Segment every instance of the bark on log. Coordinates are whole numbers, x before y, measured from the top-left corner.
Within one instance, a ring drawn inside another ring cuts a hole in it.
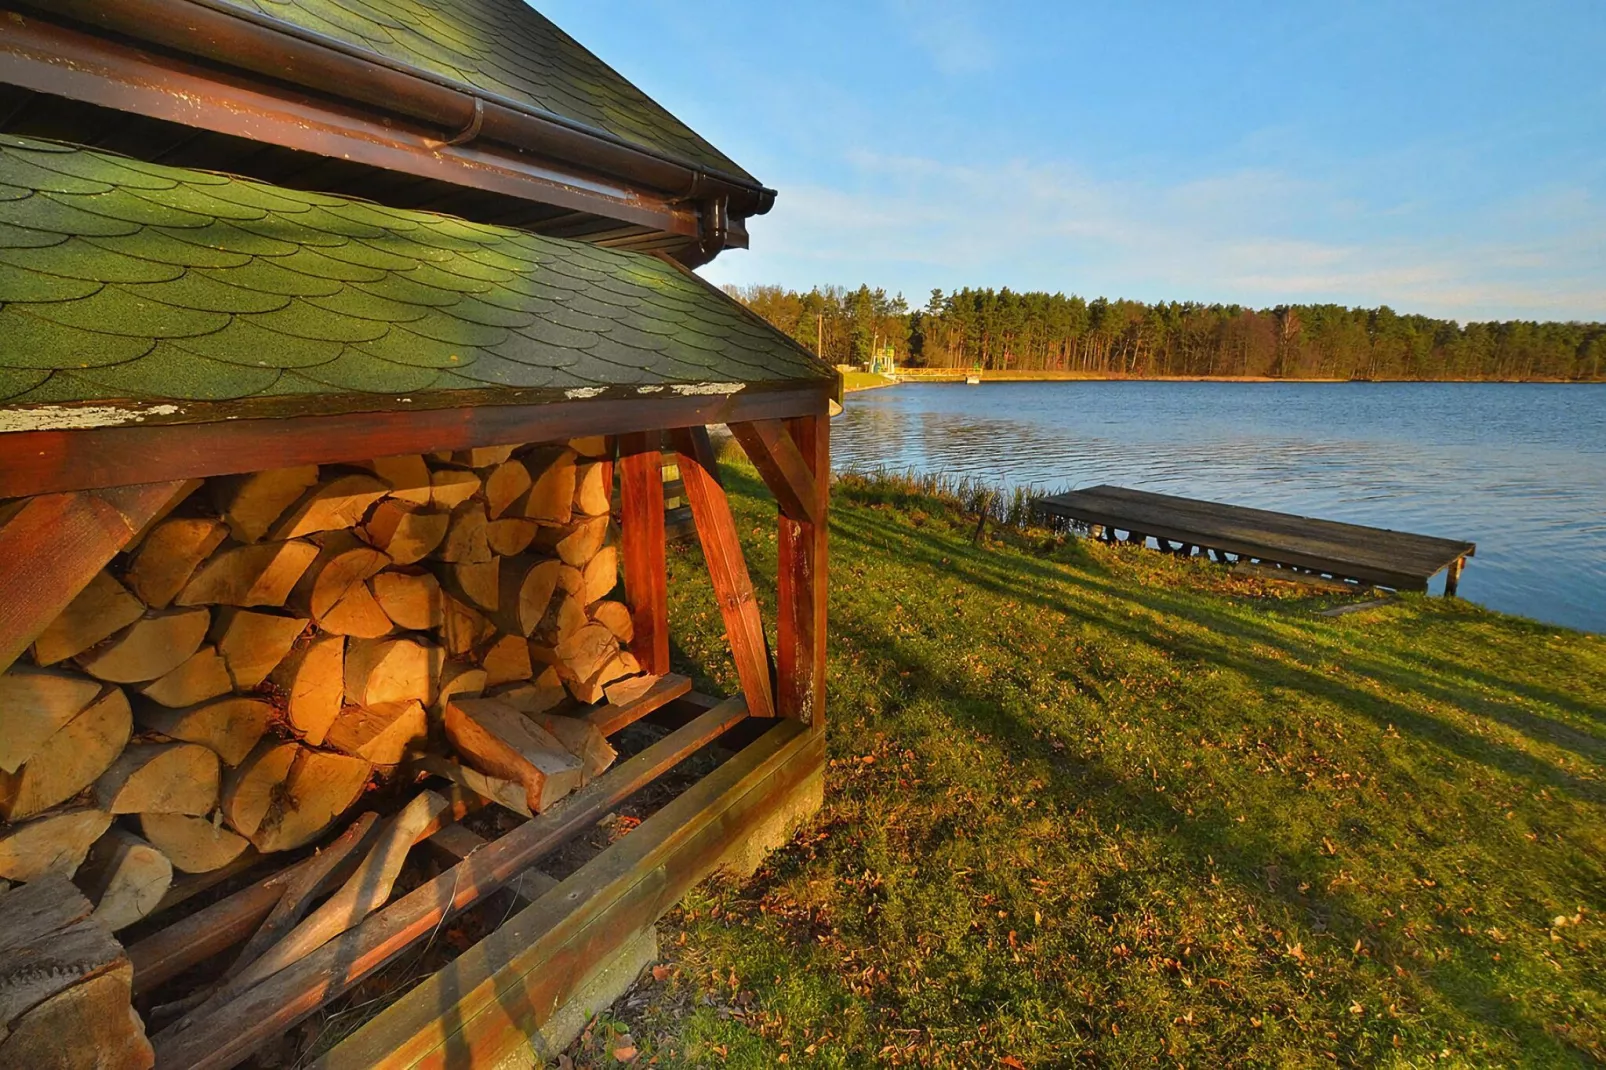
[[[34,660],[41,665],[50,665],[81,653],[137,620],[145,613],[144,604],[103,569],[45,629],[33,642]]]
[[[95,783],[95,800],[98,808],[112,814],[156,813],[207,814],[218,804],[220,769],[218,755],[206,746],[189,743],[137,743],[129,745],[112,765]]]
[[[135,715],[142,727],[178,741],[204,745],[216,753],[224,764],[233,767],[243,761],[260,741],[274,712],[270,702],[250,696],[233,695],[185,708],[169,708],[150,703],[141,703]]]
[[[196,570],[217,548],[229,533],[223,522],[210,518],[172,518],[164,521],[153,529],[141,544],[126,575],[129,586],[140,599],[152,608],[166,608],[182,590]]]
[[[110,688],[50,736],[15,774],[0,770],[0,816],[10,823],[31,817],[73,797],[94,782],[117,759],[131,736],[132,718],[128,700],[120,689]]]
[[[524,786],[529,807],[538,814],[579,786],[582,775],[582,765],[550,735],[512,707],[495,699],[456,699],[447,705],[445,722],[448,738],[473,767],[488,775],[518,782]]]
[[[155,680],[181,665],[199,649],[211,622],[207,609],[197,607],[153,612],[97,646],[79,655],[76,660],[80,668],[98,679],[114,683],[141,683]]]

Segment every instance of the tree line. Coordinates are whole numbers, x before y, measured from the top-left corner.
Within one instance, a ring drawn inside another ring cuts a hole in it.
[[[1285,305],[1269,309],[1190,302],[1154,303],[992,289],[933,290],[924,308],[911,308],[903,297],[864,285],[857,288],[817,287],[805,293],[774,286],[728,287],[730,293],[779,329],[832,363],[863,364],[885,350],[901,366],[993,370],[1050,370],[1112,376],[1208,376],[1335,379],[1606,380],[1606,323],[1499,321],[1466,323],[1396,312],[1385,305],[1371,310],[1331,304]]]

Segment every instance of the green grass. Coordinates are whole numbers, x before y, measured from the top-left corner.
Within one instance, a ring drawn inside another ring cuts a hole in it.
[[[891,385],[896,381],[880,374],[855,371],[843,372],[844,391],[849,392]]]
[[[1454,601],[1413,596],[1337,619],[1313,615],[1327,601],[1233,577],[1211,564],[1039,533],[1007,533],[973,547],[975,520],[949,498],[912,493],[906,483],[847,477],[832,497],[828,786],[824,812],[749,882],[704,885],[671,914],[664,947],[674,968],[633,1024],[636,1045],[664,1065],[938,1066],[1588,1064],[1606,1059],[1606,779],[1606,641]],[[710,687],[736,687],[700,557],[693,547],[671,555],[676,655]],[[774,508],[750,467],[726,463],[726,476],[760,598],[773,611]]]

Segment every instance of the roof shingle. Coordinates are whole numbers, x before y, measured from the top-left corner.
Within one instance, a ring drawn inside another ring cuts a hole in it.
[[[6,428],[26,427],[26,407],[176,401],[152,421],[183,422],[238,415],[333,411],[537,401],[595,393],[831,381],[836,372],[705,283],[656,258],[435,215],[276,187],[240,178],[148,164],[62,143],[0,135],[0,139],[0,390]]]

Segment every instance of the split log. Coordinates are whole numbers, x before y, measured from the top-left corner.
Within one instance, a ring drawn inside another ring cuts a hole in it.
[[[489,522],[486,527],[487,544],[494,555],[505,557],[523,553],[533,542],[539,530],[539,523],[526,517],[506,516]]]
[[[319,553],[294,586],[288,601],[290,607],[320,623],[349,594],[370,577],[380,572],[390,563],[385,554],[361,541],[351,531],[336,531],[324,535],[319,541]]]
[[[214,646],[203,646],[184,662],[156,680],[140,688],[140,693],[149,699],[169,707],[187,707],[227,693],[233,688],[233,682],[223,659]]]
[[[565,525],[554,527],[542,527],[538,532],[533,545],[544,552],[554,553],[566,563],[582,569],[602,547],[606,539],[609,518],[605,515],[578,519]]]
[[[611,488],[609,481],[612,466],[605,461],[591,461],[576,465],[575,509],[585,516],[600,516],[610,513]]]
[[[533,482],[529,471],[520,461],[509,459],[495,466],[484,478],[483,489],[488,516],[493,520],[499,518],[529,492]]]
[[[361,864],[342,887],[304,921],[243,970],[209,1001],[219,1006],[263,979],[294,963],[360,922],[387,901],[411,846],[449,805],[447,799],[426,789],[386,823]]]
[[[173,868],[186,873],[210,873],[229,865],[242,855],[250,846],[246,839],[206,817],[177,814],[142,814],[139,819],[144,838],[170,861]]]
[[[519,449],[521,444],[481,447],[455,451],[450,455],[453,463],[477,469],[488,468],[502,463],[511,457],[515,450]]]
[[[123,548],[125,552],[133,553],[156,526],[205,485],[207,481],[201,478],[192,478],[176,484],[176,489],[171,492],[164,504],[154,511]],[[0,523],[3,523],[3,515],[0,515]]]
[[[596,725],[585,719],[548,713],[534,715],[532,720],[551,735],[582,763],[582,783],[586,783],[607,769],[617,759],[617,753]]]
[[[590,614],[592,619],[608,628],[621,644],[629,644],[634,636],[634,625],[629,607],[618,601],[601,601],[591,607]]]
[[[545,713],[566,702],[569,697],[556,668],[548,665],[533,679],[497,688],[490,696],[516,709],[527,716],[535,716]]]
[[[569,447],[582,457],[590,459],[601,459],[607,457],[610,451],[607,436],[596,435],[576,438],[569,442]]]
[[[431,630],[441,627],[443,614],[441,591],[439,582],[433,574],[425,571],[387,570],[372,577],[370,587],[374,598],[390,620],[399,628],[417,631]]]
[[[70,878],[81,864],[91,847],[110,826],[113,815],[95,808],[77,808],[52,812],[14,826],[0,828],[0,878],[28,882],[49,874]]]
[[[526,517],[545,524],[566,525],[572,519],[576,484],[575,453],[565,448],[536,450],[525,458],[526,467],[534,479],[519,511]]]
[[[557,661],[556,648],[571,640],[580,630],[588,625],[589,621],[580,597],[565,591],[557,596],[538,630],[539,635],[548,643],[549,649],[544,659],[551,664]],[[538,654],[537,650],[532,646],[532,654]]]
[[[122,829],[113,827],[91,849],[75,880],[96,905],[92,916],[109,930],[114,932],[137,922],[155,911],[172,882],[173,866],[163,852],[142,839]]]
[[[617,548],[613,546],[604,546],[583,568],[584,584],[583,601],[588,605],[600,601],[612,593],[618,583],[619,573]]]
[[[341,636],[317,636],[305,645],[293,650],[272,673],[271,680],[287,694],[287,712],[291,726],[308,743],[315,746],[322,743],[326,732],[340,711],[344,687],[343,661],[346,642]]]
[[[438,713],[443,712],[445,706],[454,696],[477,697],[485,690],[487,677],[484,669],[462,661],[447,660],[443,662],[438,675],[437,693],[432,703],[432,710]]]
[[[618,679],[628,676],[634,671],[639,671],[639,666],[631,667],[622,659],[626,656],[622,654],[609,660],[589,678],[581,679],[565,676],[565,683],[572,696],[578,701],[589,705],[602,702],[605,698],[607,685]]]
[[[359,532],[363,539],[386,554],[395,564],[409,564],[419,561],[435,550],[446,536],[450,520],[450,512],[390,497],[380,501]]]
[[[487,775],[471,767],[437,755],[425,754],[413,761],[414,768],[449,781],[486,800],[525,818],[534,816],[528,805],[524,786],[516,782]]]
[[[269,535],[276,540],[290,539],[325,531],[349,529],[359,524],[371,506],[390,491],[389,485],[368,474],[351,474],[323,482],[307,491],[274,525]]]
[[[493,619],[498,627],[506,633],[527,637],[532,634],[545,616],[557,586],[562,564],[558,560],[527,557],[502,558],[500,566],[500,587]]]
[[[469,499],[452,510],[446,536],[434,554],[442,561],[452,562],[475,563],[488,561],[492,558],[486,532],[487,520],[483,503]]]
[[[210,479],[208,484],[214,503],[234,538],[243,543],[254,543],[261,539],[285,511],[317,483],[319,474],[316,466],[309,465]]]
[[[24,665],[15,665],[0,675],[0,770],[14,774],[56,734],[101,694],[103,687],[98,681],[60,670],[32,668]]]
[[[364,582],[354,587],[318,622],[321,629],[331,634],[366,639],[375,639],[394,632],[394,624]]]
[[[445,722],[447,734],[458,751],[478,770],[488,775],[515,781],[524,786],[529,807],[538,814],[579,786],[582,775],[582,765],[554,738],[508,704],[495,699],[459,699],[447,704]]]
[[[558,644],[555,650],[560,674],[567,680],[586,681],[594,675],[619,653],[618,643],[610,630],[600,624],[590,623],[581,628]]]
[[[442,618],[441,635],[447,654],[456,657],[463,657],[471,654],[473,650],[495,634],[495,627],[490,621],[466,603],[443,592],[442,599]]]
[[[345,702],[368,706],[412,700],[426,704],[432,700],[431,679],[432,647],[411,637],[386,640],[351,640],[347,645],[343,673]]]
[[[200,567],[174,601],[179,606],[211,605],[216,604],[247,607],[282,607],[302,575],[318,556],[319,548],[309,541],[293,540],[286,542],[271,542],[232,547],[214,555]]]
[[[421,748],[427,737],[428,723],[424,705],[416,698],[346,709],[327,733],[326,743],[335,749],[377,765],[392,766],[399,764],[413,747]]]
[[[560,560],[557,585],[558,589],[574,596],[578,600],[585,594],[585,579],[583,569],[570,565]]]
[[[481,612],[495,613],[499,606],[500,596],[500,560],[492,556],[488,561],[472,563],[464,562],[450,565],[445,568],[445,586],[456,597],[467,602]]]
[[[12,965],[0,990],[0,1066],[45,1070],[92,1067],[104,1070],[147,1070],[155,1059],[140,1022],[130,1006],[132,969],[122,948],[102,924],[89,919],[91,904],[68,880],[52,875],[0,894],[0,960]]]
[[[430,471],[422,455],[410,454],[355,462],[352,466],[368,471],[390,486],[389,498],[417,505],[426,505],[430,502],[431,488]]]
[[[153,612],[99,645],[76,657],[77,664],[86,672],[98,679],[114,683],[140,683],[158,679],[185,662],[200,648],[210,623],[208,610],[198,607]]]
[[[196,570],[217,548],[228,534],[228,528],[220,521],[209,518],[172,518],[155,527],[141,544],[126,575],[127,582],[137,596],[152,608],[165,608],[180,593]]]
[[[287,655],[310,621],[306,618],[286,616],[231,607],[221,607],[215,612],[209,636],[216,645],[236,689],[249,691],[265,680]]]
[[[174,813],[200,815],[210,812],[218,803],[220,770],[217,753],[197,743],[132,743],[94,785],[96,806],[112,814],[149,813]]]
[[[110,688],[48,738],[16,773],[0,772],[0,816],[11,822],[31,817],[73,797],[94,782],[116,760],[131,736],[132,718],[128,700],[120,689]]]
[[[482,650],[478,659],[486,674],[486,687],[493,687],[506,683],[529,679],[533,672],[528,641],[520,636],[502,635]]]
[[[199,744],[208,747],[228,766],[238,766],[261,740],[274,711],[271,704],[263,699],[233,695],[201,704],[183,708],[168,708],[153,704],[141,704],[135,715],[141,726],[177,741]]]
[[[370,763],[360,758],[314,750],[296,744],[264,741],[224,782],[223,815],[233,829],[248,838],[262,854],[300,847],[318,836],[358,799],[371,773]]]
[[[145,612],[145,606],[104,569],[92,578],[89,583],[34,641],[34,660],[41,665],[50,665],[83,652],[139,619]]]
[[[431,502],[436,508],[451,511],[474,496],[481,488],[481,478],[473,472],[450,468],[437,470],[431,473]]]

